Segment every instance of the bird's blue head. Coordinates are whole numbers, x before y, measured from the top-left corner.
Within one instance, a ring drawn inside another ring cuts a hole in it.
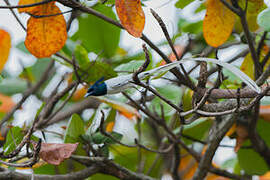
[[[102,78],[98,80],[90,87],[85,95],[85,97],[92,96],[102,96],[107,94],[107,87],[105,83],[104,81],[103,83],[104,77],[102,77]]]

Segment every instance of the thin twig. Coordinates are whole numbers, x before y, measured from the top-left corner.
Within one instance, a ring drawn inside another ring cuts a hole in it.
[[[10,9],[11,12],[17,21],[23,29],[25,31],[26,31],[26,27],[25,27],[19,18],[16,14],[14,10],[12,9]],[[9,0],[4,0],[5,3],[9,6],[10,6]]]
[[[181,60],[178,54],[175,49],[172,41],[167,30],[166,26],[159,15],[152,9],[150,9],[150,10],[152,14],[159,24],[171,48],[177,60],[179,61]],[[181,63],[180,66],[184,74],[186,79],[190,85],[190,87],[194,87],[190,89],[194,89],[196,88],[194,84],[189,77],[189,76],[186,71],[183,65]]]
[[[46,4],[53,1],[54,0],[45,0],[40,2],[34,3],[23,5],[12,5],[4,6],[0,6],[0,9],[12,9],[17,8],[15,9],[20,8],[27,8],[36,6],[44,4]]]
[[[261,51],[263,48],[264,42],[266,38],[268,32],[266,31],[265,30],[258,44],[257,51],[257,56],[260,57]]]
[[[42,15],[36,15],[28,12],[27,14],[30,15],[30,16],[38,19],[39,18],[43,18],[57,16],[69,13],[73,11],[74,10],[70,10],[68,11],[67,11],[59,13],[54,14]]]

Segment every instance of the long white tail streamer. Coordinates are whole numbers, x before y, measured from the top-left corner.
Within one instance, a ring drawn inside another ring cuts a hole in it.
[[[244,73],[236,67],[230,64],[216,59],[199,57],[200,58],[187,58],[183,59],[180,61],[172,62],[172,63],[161,66],[148,71],[143,72],[139,74],[139,78],[142,79],[146,78],[144,77],[150,76],[157,73],[162,73],[168,71],[173,68],[176,67],[181,64],[188,61],[199,61],[210,62],[221,66],[225,68],[230,71],[242,80],[245,84],[258,93],[262,92],[261,91],[260,87],[249,77]]]

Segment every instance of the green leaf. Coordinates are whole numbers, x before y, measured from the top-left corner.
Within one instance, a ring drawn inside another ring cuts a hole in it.
[[[176,8],[178,8],[182,9],[186,6],[192,2],[194,1],[192,0],[178,0],[175,5]]]
[[[77,44],[75,44],[77,43],[71,40],[72,39],[67,39],[66,43],[65,44],[61,50],[61,52],[62,52],[67,55],[67,56],[72,57],[72,55],[74,51]]]
[[[127,63],[123,64],[122,64],[116,67],[115,70],[116,71],[124,71],[133,72],[137,70],[144,62],[143,60],[134,60]]]
[[[19,42],[16,46],[16,48],[23,52],[27,54],[31,54],[30,53],[25,46],[24,41]]]
[[[242,170],[242,168],[240,166],[239,161],[237,161],[233,169],[233,172],[236,174],[240,175]]]
[[[212,124],[212,121],[207,118],[201,118],[188,125],[185,125],[183,130],[182,133],[184,135],[186,135],[192,137],[196,139],[201,140],[205,137],[205,135],[209,130]],[[187,144],[191,144],[194,142],[183,137],[185,143]]]
[[[231,168],[235,167],[236,163],[238,163],[237,159],[236,158],[233,158],[229,159],[222,163],[224,164],[220,165],[222,166],[220,167],[224,169]]]
[[[49,64],[51,60],[50,58],[41,58],[43,59],[38,59],[36,62],[31,68],[32,73],[35,81],[41,80],[40,79],[41,77],[45,71]]]
[[[108,158],[109,156],[109,149],[108,145],[103,145],[102,147],[97,150],[104,156]]]
[[[17,78],[10,78],[6,79],[3,79],[3,81],[1,81],[0,86],[0,93],[7,95],[12,95],[17,93],[21,93],[25,91],[28,87],[27,86],[27,82],[24,80]]]
[[[88,62],[89,63],[88,53],[84,47],[80,45],[77,45],[75,48],[75,57],[78,62],[78,63],[80,67],[83,67],[87,66]]]
[[[54,175],[56,174],[55,170],[55,166],[50,164],[46,164],[39,167],[35,168],[33,168],[35,174],[41,174]]]
[[[116,110],[112,108],[110,111],[110,112],[105,121],[107,125],[109,122],[114,122],[115,120],[116,114]]]
[[[64,143],[75,143],[80,141],[80,135],[84,134],[85,133],[84,128],[84,123],[83,121],[78,114],[73,114],[69,121],[68,125],[64,139]]]
[[[270,31],[270,8],[268,8],[259,13],[259,15],[257,17],[257,22],[259,25],[260,26],[263,28],[264,28],[265,31]]]
[[[102,144],[103,143],[108,139],[110,139],[99,132],[96,133],[94,133],[91,137],[91,141],[93,141],[93,143],[98,144]]]
[[[94,82],[101,78],[102,76],[106,80],[117,76],[117,74],[110,65],[104,62],[99,61],[95,61],[93,62],[89,62],[84,68],[83,66],[84,70],[88,73],[88,79],[87,77],[86,82]]]
[[[131,148],[118,145],[111,145],[110,147],[110,151],[113,155],[114,159],[114,163],[115,162],[126,168],[131,169],[129,170],[135,171],[137,166],[138,160],[138,152],[137,148]],[[142,158],[141,156],[141,158],[145,160],[144,164],[144,168],[142,173],[146,173],[148,169],[152,166],[155,161],[156,161],[156,164],[149,175],[156,178],[160,177],[162,170],[162,165],[164,165],[162,162],[162,158],[160,158],[156,159],[156,153],[154,153],[141,149]]]
[[[266,163],[262,157],[256,152],[252,149],[248,149],[240,148],[240,149],[237,154],[238,160],[241,167],[247,174],[252,175],[262,175],[268,171],[269,171],[269,169]],[[270,127],[270,123],[261,119],[259,119],[257,126],[257,131],[259,134],[264,140],[269,147],[270,144],[270,130],[269,132]],[[249,146],[251,143],[248,141],[244,143],[243,146]]]
[[[114,140],[109,137],[108,137],[104,135],[99,132],[98,132],[92,135],[92,141],[96,144],[100,144],[104,143],[109,144],[114,144],[115,142]],[[120,141],[122,139],[123,135],[119,133],[115,132],[110,132],[112,133],[108,133],[117,140]]]
[[[186,22],[183,26],[179,27],[181,26],[178,27],[181,28],[183,32],[185,32],[193,34],[197,34],[201,32],[202,32],[203,22],[201,21],[199,21],[194,23]]]
[[[174,85],[168,84],[164,85],[166,86],[155,87],[158,92],[163,96],[168,99],[175,104],[179,104],[182,94],[182,92],[180,88]],[[151,109],[155,108],[157,112],[161,114],[161,109],[160,104],[162,104],[164,108],[164,112],[165,116],[166,116],[172,113],[172,107],[163,101],[161,100],[157,97],[155,97],[155,98],[151,103]]]
[[[79,28],[78,30],[72,38],[75,40],[79,40],[81,41],[83,46],[87,48],[88,52],[93,52],[97,54],[101,54],[103,56],[108,58],[113,56],[115,53],[118,46],[119,41],[120,37],[120,28],[119,28],[104,21],[94,16],[90,15],[85,15],[84,13],[84,15],[78,18],[79,24]],[[113,19],[116,20],[116,17],[112,10],[112,8],[108,7],[99,4],[93,8],[98,11],[104,15]]]
[[[69,121],[68,125],[64,139],[64,143],[72,143],[81,142],[82,140],[82,136],[85,132],[84,127],[84,122],[80,117],[78,114],[73,114]],[[78,171],[84,169],[84,167],[82,164],[73,161],[71,162],[64,161],[66,162],[62,163],[61,164],[58,169],[64,173],[70,172],[68,169],[68,168],[71,164],[72,163],[72,166],[74,171]],[[79,155],[83,155],[83,156],[87,155],[83,147],[82,143],[79,143],[75,153],[73,154]]]
[[[22,141],[24,134],[23,136],[22,129],[20,127],[16,126],[14,127],[12,127],[9,131],[6,138],[6,141],[3,147],[5,151],[4,154],[6,155],[13,151],[14,149],[15,151],[16,146]]]
[[[237,153],[237,157],[240,165],[241,167],[247,174],[252,175],[262,175],[264,174],[269,170],[266,163],[260,155],[252,149],[245,149],[241,148]],[[250,145],[250,143],[244,143],[243,146]]]
[[[196,8],[195,13],[201,12],[201,11],[206,9],[205,4],[202,0],[201,3],[197,9]]]
[[[145,58],[145,54],[142,52],[137,52],[139,53],[129,56],[129,55],[117,57],[116,55],[115,60],[114,62],[113,60],[113,64],[116,66],[123,64],[125,64],[131,61],[139,60],[137,61],[139,61]],[[152,55],[150,51],[149,53],[150,59],[152,59]]]
[[[123,135],[119,133],[113,131],[113,132],[110,133],[112,137],[115,137],[113,138],[119,141],[121,141],[121,140],[123,137]],[[110,141],[105,142],[110,144],[115,143],[115,141],[111,139],[108,140]]]

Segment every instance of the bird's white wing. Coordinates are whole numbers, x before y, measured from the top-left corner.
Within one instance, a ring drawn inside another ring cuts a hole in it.
[[[240,70],[234,66],[228,63],[216,59],[210,58],[206,58],[201,57],[197,58],[189,58],[183,59],[180,61],[173,62],[169,64],[164,65],[145,72],[140,73],[139,76],[140,79],[143,79],[149,76],[152,76],[156,74],[160,74],[170,70],[171,69],[172,69],[187,61],[200,61],[209,62],[220,65],[230,71],[238,77],[247,85],[252,89],[258,93],[262,92],[261,91],[261,90],[254,81],[250,78],[244,73]]]
[[[111,79],[106,80],[105,83],[107,87],[107,94],[113,94],[121,92],[124,90],[133,86],[133,84],[129,82],[132,80],[132,74],[128,74],[130,75],[125,75],[116,77]]]

